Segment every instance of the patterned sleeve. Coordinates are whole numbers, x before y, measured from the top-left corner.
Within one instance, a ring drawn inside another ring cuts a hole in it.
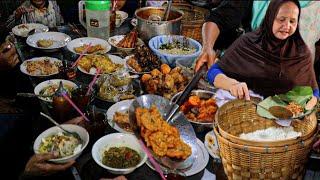
[[[52,1],[54,10],[55,10],[57,25],[59,26],[63,24],[64,24],[64,19],[61,14],[61,12],[59,6],[56,1]]]

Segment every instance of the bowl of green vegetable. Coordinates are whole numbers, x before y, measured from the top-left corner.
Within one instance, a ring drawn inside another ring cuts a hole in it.
[[[141,147],[137,139],[134,135],[130,134],[120,133],[113,133],[104,136],[97,141],[93,146],[92,151],[92,156],[95,162],[100,166],[105,169],[114,174],[128,174],[132,172],[137,168],[143,165],[147,161],[147,156]]]

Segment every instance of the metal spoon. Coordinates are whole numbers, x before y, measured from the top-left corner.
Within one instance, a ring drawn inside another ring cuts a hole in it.
[[[292,119],[293,115],[293,113],[291,111],[284,107],[280,106],[273,106],[269,108],[269,109],[253,101],[250,101],[254,104],[258,106],[267,111],[275,117],[279,119],[284,119],[289,120],[287,119]]]
[[[81,140],[80,136],[76,133],[75,132],[71,132],[67,130],[64,128],[52,118],[46,114],[42,112],[40,112],[40,115],[46,118],[54,124],[65,132],[65,133],[70,134],[80,140]]]
[[[165,118],[167,122],[170,122],[175,113],[178,111],[179,107],[179,106],[183,104],[199,81],[201,77],[205,74],[206,70],[206,66],[205,64],[200,67],[200,68],[195,74],[192,79],[187,85],[181,94],[174,103],[171,108],[171,109],[168,114],[167,114]]]

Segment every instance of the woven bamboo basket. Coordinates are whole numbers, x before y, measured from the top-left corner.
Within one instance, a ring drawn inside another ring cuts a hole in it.
[[[302,133],[302,137],[281,141],[274,141],[262,142],[243,140],[238,137],[241,133],[246,133],[274,126],[278,126],[274,121],[263,118],[257,115],[255,105],[247,101],[239,100],[234,100],[220,107],[216,115],[216,125],[214,129],[220,149],[220,154],[224,168],[224,170],[228,178],[233,180],[244,179],[303,179],[304,166],[308,158],[308,153],[309,153],[316,134],[317,120],[314,112],[302,121],[296,120],[293,123],[294,129]]]
[[[176,2],[177,3],[173,3],[173,8],[180,10],[184,12],[184,15],[182,21],[182,35],[189,37],[198,41],[198,42],[202,42],[202,26],[205,21],[205,17],[209,14],[209,11],[206,9],[191,5],[187,3],[181,1],[180,3]]]

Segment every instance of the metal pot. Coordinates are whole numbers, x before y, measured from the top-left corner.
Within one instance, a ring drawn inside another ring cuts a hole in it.
[[[164,15],[165,9],[166,8],[158,7],[145,7],[139,9],[135,11],[135,15],[137,19],[137,29],[139,33],[140,38],[145,41],[149,40],[153,37],[159,35],[172,35],[170,34],[180,35],[181,33],[181,22],[183,14],[183,12],[177,10],[171,9],[169,16],[168,21],[162,21]]]

